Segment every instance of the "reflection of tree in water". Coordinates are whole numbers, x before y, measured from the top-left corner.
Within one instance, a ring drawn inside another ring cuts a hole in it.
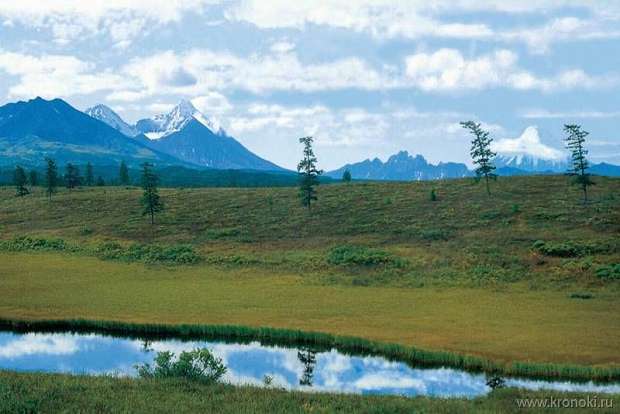
[[[152,342],[150,340],[146,340],[146,338],[143,342],[142,347],[142,351],[145,352],[149,352],[153,350],[153,349],[151,346]]]
[[[302,348],[297,355],[300,362],[304,365],[304,369],[302,377],[300,379],[299,384],[303,386],[312,386],[315,364],[316,366],[316,351],[306,348]]]

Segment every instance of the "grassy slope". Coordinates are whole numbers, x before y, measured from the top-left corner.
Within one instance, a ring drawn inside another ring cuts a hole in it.
[[[520,360],[589,364],[617,364],[617,346],[620,342],[620,314],[614,311],[617,300],[610,296],[584,301],[569,299],[565,294],[552,291],[537,292],[519,289],[505,291],[465,288],[433,289],[412,289],[373,287],[326,286],[305,283],[300,276],[283,274],[273,275],[262,269],[244,269],[232,271],[210,266],[158,267],[102,261],[98,259],[54,254],[4,254],[0,255],[1,290],[4,297],[0,304],[0,316],[10,318],[48,319],[53,318],[77,318],[116,320],[131,322],[235,324],[289,328],[357,336],[431,349],[440,349],[481,356],[501,361]]]
[[[579,193],[562,177],[515,177],[498,181],[491,199],[469,181],[452,181],[436,183],[392,183],[325,186],[320,189],[320,200],[311,217],[297,205],[295,189],[202,189],[161,191],[168,208],[153,230],[139,213],[139,190],[109,188],[62,192],[49,203],[39,195],[20,200],[11,197],[11,188],[0,190],[0,224],[4,238],[25,234],[61,237],[72,242],[89,243],[106,240],[193,244],[206,257],[221,264],[169,267],[119,263],[55,253],[0,253],[0,290],[5,298],[0,305],[0,317],[48,319],[77,317],[144,322],[232,323],[317,330],[483,356],[501,361],[524,360],[605,365],[619,363],[617,349],[620,342],[620,317],[615,309],[620,290],[618,282],[605,282],[594,276],[594,269],[601,264],[620,262],[619,252],[573,259],[547,258],[531,252],[533,240],[570,240],[606,243],[616,241],[620,227],[619,180],[600,178],[593,192],[595,203],[585,208],[578,203]],[[329,247],[346,243],[356,243],[380,248],[409,261],[404,269],[331,266],[324,261]],[[595,299],[581,300],[567,298],[572,291],[592,291]],[[436,187],[440,201],[429,201],[430,187]]]
[[[522,398],[587,398],[587,394],[569,394],[553,392],[529,392],[507,389],[495,391],[490,396],[471,400],[463,399],[449,399],[357,396],[353,395],[319,394],[260,389],[252,387],[208,386],[173,380],[159,381],[39,374],[20,374],[0,371],[0,406],[3,412],[11,413],[34,412],[91,412],[182,413],[189,412],[244,413],[298,413],[309,412],[327,413],[331,412],[396,413],[426,412],[441,413],[462,413],[467,412],[496,413],[523,412],[518,410],[516,400]],[[620,397],[598,395],[598,399],[607,398],[612,400],[608,403],[616,407],[620,404]],[[527,412],[559,412],[556,408],[547,410],[531,409]],[[613,408],[595,410],[602,413],[613,412]]]

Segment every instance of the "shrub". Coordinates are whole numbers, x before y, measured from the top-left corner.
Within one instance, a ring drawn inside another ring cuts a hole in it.
[[[123,246],[116,242],[105,242],[96,247],[95,251],[98,256],[103,259],[120,259],[122,255],[123,250]]]
[[[594,295],[592,293],[586,292],[574,292],[569,295],[569,298],[574,299],[590,299],[594,298]]]
[[[5,240],[0,242],[0,248],[3,250],[16,251],[39,250],[45,250],[62,251],[68,249],[68,246],[63,239],[53,239],[35,238],[28,236],[21,236],[10,240]]]
[[[431,189],[430,196],[430,200],[433,201],[437,201],[437,197],[435,189],[433,189],[435,188]]]
[[[615,263],[617,264],[612,264],[600,267],[596,270],[596,274],[599,278],[607,280],[620,280],[620,263]]]
[[[133,244],[128,247],[124,247],[118,243],[114,242],[107,242],[98,246],[96,250],[97,255],[103,259],[134,261],[140,261],[148,263],[163,263],[190,264],[198,262],[201,259],[191,246],[185,245],[161,246],[157,245]]]
[[[167,351],[158,353],[154,360],[155,366],[153,367],[147,363],[135,366],[141,378],[182,378],[207,384],[212,384],[218,382],[222,377],[226,373],[227,369],[220,358],[215,357],[208,349],[204,348],[191,351],[185,351],[181,353],[176,361],[173,360],[175,354]]]
[[[374,249],[361,246],[345,245],[332,248],[329,252],[327,259],[328,263],[335,265],[356,265],[365,266],[388,265],[393,265],[397,267],[401,267],[405,265],[405,261],[403,259],[396,257],[389,253],[378,249]]]
[[[532,248],[544,255],[558,257],[578,257],[598,253],[607,253],[611,251],[611,247],[608,245],[604,245],[591,243],[567,242],[547,242],[540,240],[538,240],[533,243]]]

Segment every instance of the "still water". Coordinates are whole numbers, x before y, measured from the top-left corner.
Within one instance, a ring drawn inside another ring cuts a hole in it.
[[[221,358],[228,369],[223,381],[235,384],[263,385],[266,375],[273,379],[271,386],[299,390],[370,394],[384,394],[414,396],[421,395],[448,397],[473,397],[483,395],[490,391],[485,374],[477,374],[450,368],[413,368],[404,363],[389,361],[381,357],[348,355],[335,350],[316,352],[303,348],[268,346],[255,342],[240,344],[221,342],[166,340],[149,341],[92,334],[52,333],[24,333],[0,332],[0,370],[60,372],[79,374],[108,374],[126,376],[136,376],[135,365],[152,361],[157,352],[163,351],[180,352],[205,347]],[[506,385],[520,388],[620,393],[620,384],[605,384],[557,382],[522,379],[506,379]]]

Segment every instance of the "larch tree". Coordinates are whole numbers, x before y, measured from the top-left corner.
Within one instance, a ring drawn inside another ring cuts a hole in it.
[[[351,173],[348,169],[346,169],[343,174],[342,177],[342,181],[346,183],[347,183],[351,182],[352,178]]]
[[[141,203],[143,207],[143,215],[149,215],[151,220],[151,224],[154,224],[154,218],[156,213],[163,211],[164,207],[158,192],[158,186],[159,180],[157,176],[153,171],[151,163],[144,163],[142,166],[142,175],[141,179],[143,191],[143,195],[141,199]]]
[[[58,183],[58,172],[56,164],[54,160],[50,158],[46,158],[45,184],[46,193],[50,201],[52,196],[56,191]]]
[[[65,171],[64,180],[66,188],[73,189],[79,186],[81,182],[81,180],[78,167],[73,165],[71,162],[66,165]]]
[[[566,134],[566,144],[571,153],[571,167],[569,170],[568,174],[573,177],[573,183],[580,186],[582,190],[585,204],[588,200],[588,187],[596,184],[591,180],[591,176],[587,171],[589,167],[589,163],[587,159],[588,150],[584,146],[586,137],[590,134],[579,125],[573,124],[564,125],[564,131]]]
[[[26,186],[27,184],[27,177],[25,171],[20,165],[15,167],[14,176],[14,183],[16,190],[16,196],[21,197],[25,196],[30,193]]]
[[[95,180],[94,179],[93,167],[91,163],[89,161],[86,166],[85,181],[85,185],[90,186],[94,185]]]
[[[490,136],[489,132],[481,128],[481,124],[470,121],[465,122],[461,122],[461,126],[469,131],[475,137],[472,139],[470,153],[473,162],[476,166],[475,170],[476,176],[476,181],[480,181],[483,177],[486,185],[487,194],[491,195],[490,188],[490,179],[496,180],[497,176],[494,172],[496,168],[493,161],[496,155],[491,149],[491,144],[493,140]]]
[[[313,137],[309,136],[299,138],[299,142],[304,145],[303,154],[303,158],[299,163],[297,169],[300,177],[299,194],[302,205],[310,211],[312,203],[313,202],[318,200],[316,186],[319,186],[319,177],[324,171],[317,169],[317,160],[312,147],[313,141]]]
[[[120,165],[119,172],[119,181],[121,185],[129,185],[130,181],[129,175],[128,168],[125,162],[123,160]]]

